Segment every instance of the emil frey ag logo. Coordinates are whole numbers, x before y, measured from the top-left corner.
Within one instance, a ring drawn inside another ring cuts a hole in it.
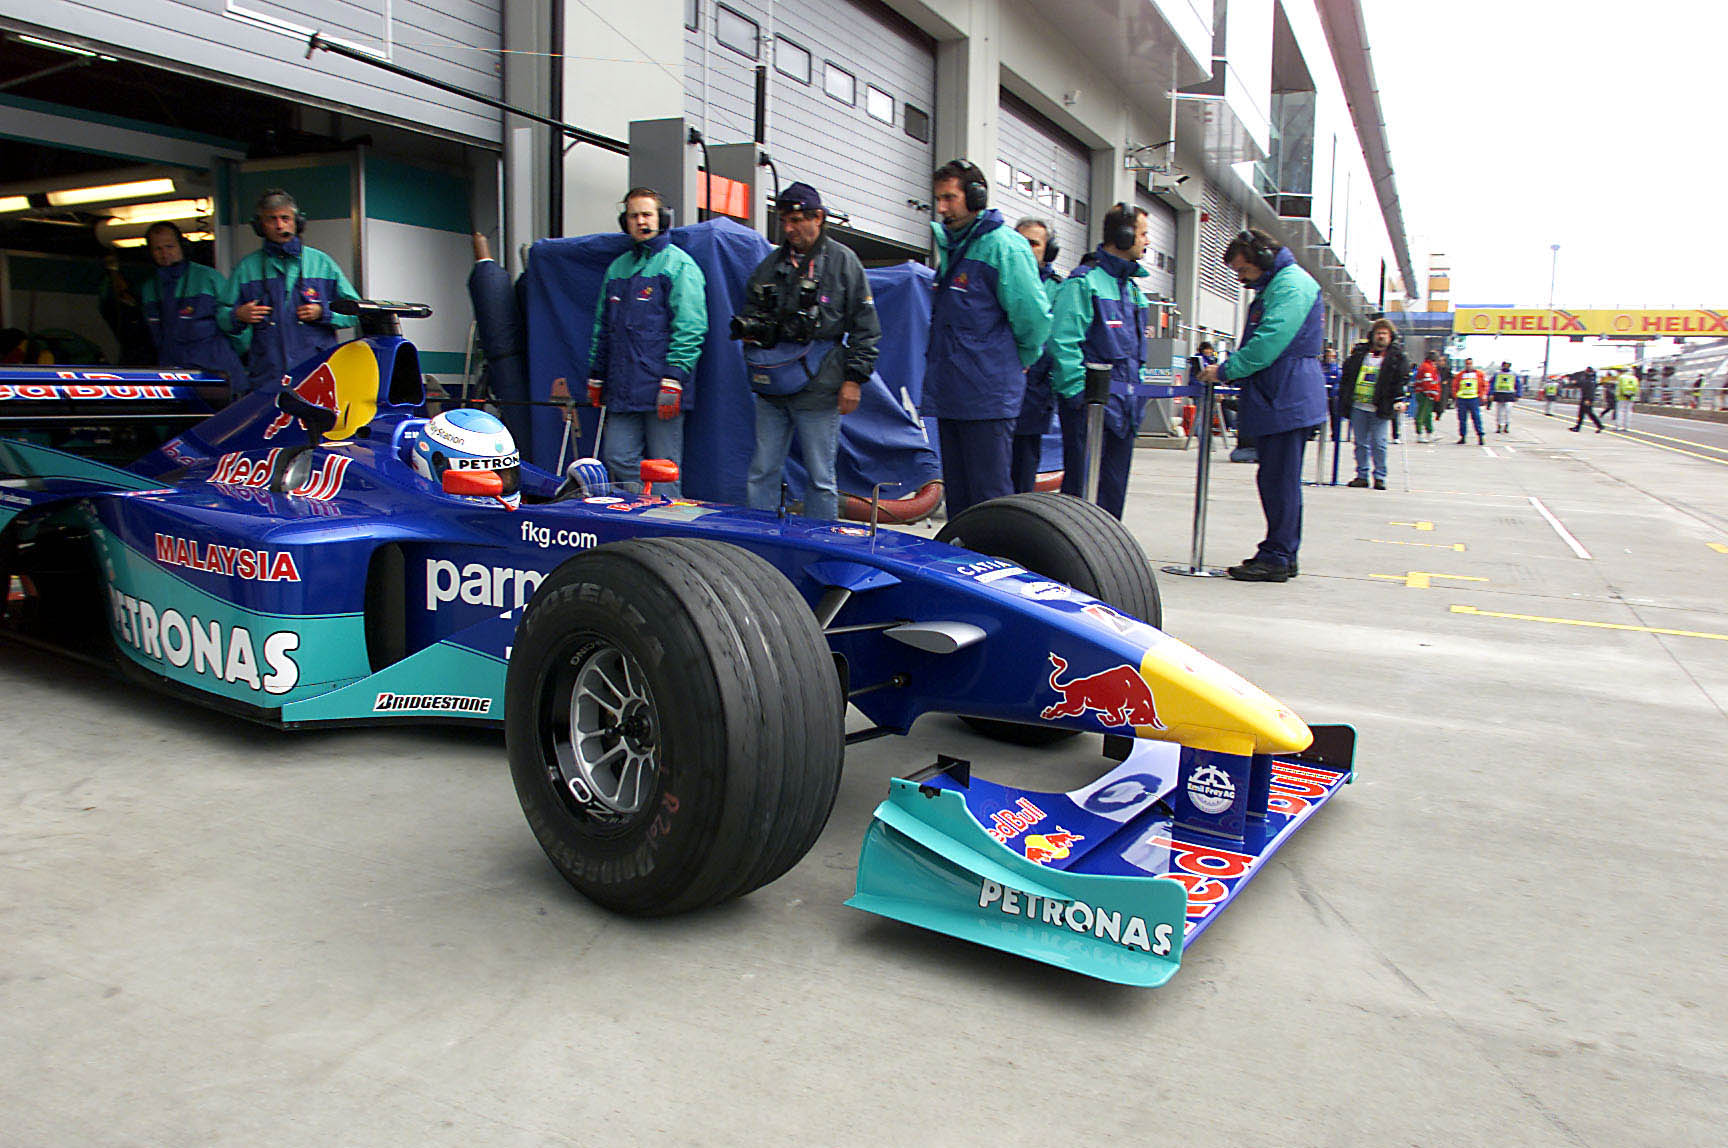
[[[1202,763],[1190,773],[1186,788],[1188,797],[1196,808],[1207,814],[1219,814],[1230,808],[1236,798],[1236,788],[1227,771],[1211,763]]]
[[[1125,664],[1064,682],[1058,680],[1068,667],[1067,661],[1053,652],[1048,655],[1053,668],[1048,683],[1061,699],[1042,710],[1040,716],[1045,719],[1083,716],[1090,710],[1098,711],[1102,723],[1109,726],[1150,726],[1157,729],[1166,728],[1158,717],[1152,690],[1135,669]]]

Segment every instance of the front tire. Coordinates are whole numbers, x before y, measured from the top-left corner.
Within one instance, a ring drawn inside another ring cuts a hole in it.
[[[973,505],[944,526],[935,538],[988,556],[1006,559],[1032,572],[1070,586],[1154,627],[1162,627],[1161,597],[1149,562],[1138,542],[1115,517],[1092,503],[1070,495],[1036,492],[1013,495]],[[1048,726],[1010,722],[962,715],[962,719],[978,732],[993,739],[1024,746],[1047,746],[1073,736],[1077,731]]]
[[[844,744],[844,703],[829,651],[809,607],[784,577],[764,560],[734,546],[709,540],[659,538],[628,541],[590,551],[559,568],[536,592],[516,636],[506,687],[506,735],[513,778],[526,819],[555,868],[582,894],[620,913],[648,916],[686,912],[743,895],[781,876],[810,849],[827,821],[837,791]]]

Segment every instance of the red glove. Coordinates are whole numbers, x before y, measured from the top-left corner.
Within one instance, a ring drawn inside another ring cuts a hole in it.
[[[682,384],[670,379],[662,379],[657,402],[657,414],[659,419],[668,420],[677,416],[681,409]]]
[[[587,385],[588,402],[592,406],[598,407],[602,404],[603,390],[603,384],[601,380],[595,379],[589,379]]]

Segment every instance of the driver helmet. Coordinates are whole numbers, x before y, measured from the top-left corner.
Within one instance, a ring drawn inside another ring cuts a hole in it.
[[[461,496],[467,501],[495,505],[500,502],[513,509],[520,506],[520,457],[510,432],[496,416],[480,410],[458,409],[440,413],[428,421],[413,446],[410,459],[415,472],[441,485],[446,470],[499,472],[503,487],[499,496]]]

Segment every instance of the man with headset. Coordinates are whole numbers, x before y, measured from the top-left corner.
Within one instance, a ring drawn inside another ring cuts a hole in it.
[[[261,249],[243,257],[226,285],[217,314],[223,330],[235,336],[235,346],[244,359],[248,377],[235,385],[237,394],[280,382],[291,368],[309,358],[328,352],[338,344],[337,329],[356,327],[356,316],[335,314],[330,305],[337,298],[360,298],[332,257],[303,243],[300,237],[307,219],[290,193],[274,187],[260,197],[251,227],[264,241]]]
[[[1015,427],[1012,449],[1011,475],[1014,492],[1023,493],[1035,490],[1044,437],[1054,408],[1049,379],[1052,361],[1048,343],[1041,356],[1027,371],[1025,393]],[[1056,235],[1048,221],[1035,217],[1025,217],[1015,225],[1015,231],[1025,238],[1035,257],[1048,305],[1053,309],[1062,278],[1053,267],[1060,249]]]
[[[1064,473],[1062,493],[1083,495],[1087,447],[1082,398],[1087,363],[1108,363],[1111,369],[1110,390],[1106,406],[1097,505],[1121,519],[1135,440],[1144,404],[1130,390],[1139,380],[1146,352],[1147,299],[1135,279],[1148,275],[1140,261],[1148,240],[1148,213],[1142,208],[1117,202],[1103,219],[1103,236],[1090,265],[1067,279],[1057,293],[1049,343],[1054,362],[1049,384],[1062,406]]]
[[[947,515],[950,521],[970,505],[1012,493],[1012,442],[1026,387],[1026,370],[1040,358],[1050,327],[1050,310],[1032,249],[1022,237],[1005,227],[999,210],[988,209],[988,186],[981,170],[964,159],[955,159],[933,173],[933,198],[937,219],[932,224],[938,258],[921,413],[937,419]]]
[[[1242,231],[1225,249],[1224,260],[1242,283],[1258,293],[1248,312],[1241,346],[1222,368],[1208,367],[1202,377],[1213,382],[1221,377],[1240,384],[1239,423],[1243,435],[1253,435],[1258,441],[1258,488],[1268,532],[1254,556],[1227,570],[1231,577],[1241,581],[1284,582],[1297,575],[1302,513],[1301,470],[1303,449],[1310,430],[1326,421],[1326,391],[1319,360],[1323,347],[1323,304],[1317,282],[1295,263],[1294,256],[1263,230]]]
[[[145,234],[148,251],[158,271],[142,285],[141,298],[144,317],[157,350],[158,365],[195,367],[226,376],[232,389],[246,376],[231,340],[218,326],[222,311],[221,300],[227,283],[216,269],[186,260],[182,232],[173,222],[163,221],[150,225]]]
[[[601,445],[601,458],[614,482],[638,481],[642,458],[668,459],[682,465],[685,413],[693,407],[692,380],[708,327],[705,276],[692,258],[670,242],[671,213],[656,190],[640,186],[627,191],[618,220],[633,245],[610,264],[605,275],[594,321],[588,383],[589,403],[605,407],[608,423]],[[681,482],[655,483],[655,491],[667,499],[681,498]]]

